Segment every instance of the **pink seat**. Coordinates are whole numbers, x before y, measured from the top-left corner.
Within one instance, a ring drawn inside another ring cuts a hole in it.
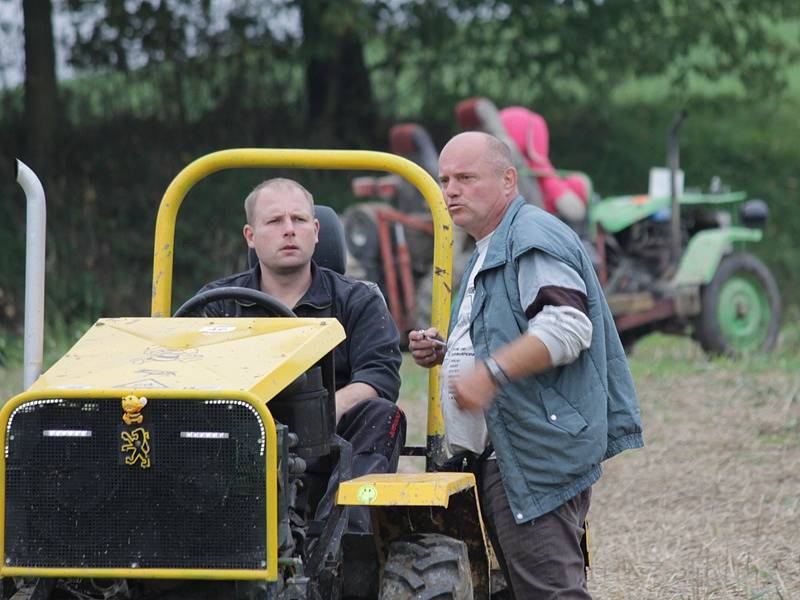
[[[525,108],[516,106],[502,109],[499,113],[501,121],[506,132],[513,141],[536,177],[542,190],[543,202],[545,210],[557,214],[556,204],[561,197],[569,193],[575,194],[585,205],[588,199],[589,190],[586,181],[579,175],[571,175],[563,177],[557,173],[549,159],[549,132],[544,117]]]

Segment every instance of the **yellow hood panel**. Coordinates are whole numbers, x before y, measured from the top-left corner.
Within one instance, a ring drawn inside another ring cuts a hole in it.
[[[29,391],[90,389],[95,390],[210,390],[249,391],[267,401],[346,338],[343,329],[336,319],[277,318],[118,318],[100,320],[55,364],[34,383]]]

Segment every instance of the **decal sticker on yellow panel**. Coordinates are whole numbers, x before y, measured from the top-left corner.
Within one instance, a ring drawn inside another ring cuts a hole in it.
[[[360,503],[365,504],[369,504],[373,503],[377,500],[378,494],[377,488],[371,484],[365,484],[360,487],[357,492],[357,499]]]

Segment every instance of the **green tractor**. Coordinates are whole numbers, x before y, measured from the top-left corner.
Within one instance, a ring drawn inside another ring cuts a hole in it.
[[[589,231],[597,259],[598,272],[624,343],[629,347],[639,338],[653,331],[692,335],[707,353],[734,355],[771,351],[776,344],[780,326],[781,302],[777,285],[771,272],[756,256],[742,250],[743,243],[761,241],[768,211],[762,200],[748,200],[745,192],[727,191],[715,177],[708,192],[682,190],[683,173],[679,169],[677,135],[685,114],[679,112],[671,126],[668,147],[668,168],[651,170],[651,191],[646,195],[610,197],[592,202],[589,207]]]
[[[638,339],[654,331],[693,336],[707,353],[733,355],[771,351],[776,344],[781,320],[781,302],[778,288],[770,271],[756,256],[743,250],[744,244],[761,241],[768,210],[763,200],[748,200],[746,192],[728,191],[715,177],[708,192],[683,190],[683,174],[679,168],[678,131],[685,115],[679,114],[672,125],[668,143],[668,168],[652,169],[650,190],[645,194],[601,198],[591,191],[584,214],[571,224],[581,236],[594,261],[623,342],[630,350]],[[356,263],[381,283],[399,326],[408,322],[407,330],[428,324],[431,272],[421,270],[431,250],[424,238],[424,220],[420,220],[421,198],[399,179],[395,188],[376,185],[372,202],[353,205],[345,215],[348,247]],[[531,202],[543,206],[537,178],[503,127],[496,107],[486,98],[474,98],[460,103],[457,112],[464,128],[481,129],[508,141],[520,172],[520,191]],[[402,124],[392,129],[392,150],[417,162],[431,174],[436,175],[436,152],[430,138],[418,124]],[[457,280],[473,247],[470,241],[454,233],[453,281]],[[356,195],[370,197],[369,187],[366,191]]]

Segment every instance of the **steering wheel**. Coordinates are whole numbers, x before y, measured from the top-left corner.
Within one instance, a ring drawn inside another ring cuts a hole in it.
[[[290,308],[274,297],[258,290],[241,287],[221,287],[198,293],[188,300],[175,311],[173,317],[183,317],[195,315],[203,315],[203,309],[212,302],[223,300],[240,300],[253,303],[266,311],[268,316],[297,318],[297,316]]]

